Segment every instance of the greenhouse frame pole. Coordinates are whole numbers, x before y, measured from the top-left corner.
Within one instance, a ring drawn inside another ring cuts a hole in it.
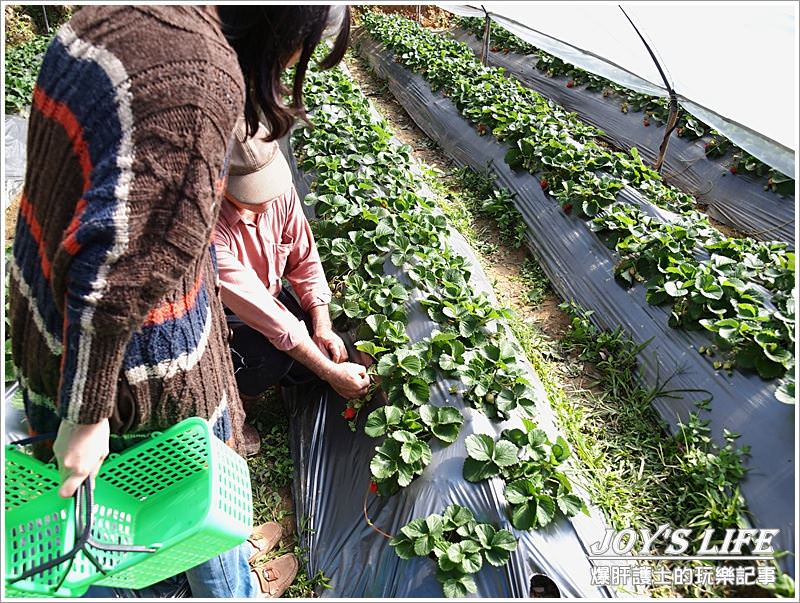
[[[480,8],[484,11],[485,15],[484,33],[481,54],[481,62],[483,66],[488,66],[488,58],[490,45],[491,23],[491,18],[488,12],[482,4]]]
[[[634,29],[644,45],[655,64],[660,75],[669,93],[670,99],[670,112],[665,133],[659,149],[659,155],[653,168],[660,173],[663,164],[671,133],[674,131],[677,125],[678,105],[677,95],[666,76],[652,49],[632,20],[624,10],[620,4],[618,6]]]

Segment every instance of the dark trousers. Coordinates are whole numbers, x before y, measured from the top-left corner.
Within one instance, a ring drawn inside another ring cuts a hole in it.
[[[308,384],[318,381],[318,377],[303,365],[297,362],[284,352],[275,348],[263,334],[247,325],[237,316],[225,308],[227,323],[232,332],[230,343],[236,381],[240,393],[246,396],[258,396],[273,385],[292,386]],[[293,314],[305,323],[309,333],[313,334],[313,326],[309,316],[301,307],[293,295],[282,289],[277,299]]]

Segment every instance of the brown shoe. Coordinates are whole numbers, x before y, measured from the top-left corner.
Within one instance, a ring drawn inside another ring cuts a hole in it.
[[[249,559],[249,564],[253,564],[273,549],[280,540],[283,534],[283,530],[281,525],[275,522],[268,522],[255,527],[248,541],[256,550]]]
[[[282,596],[286,590],[291,584],[296,576],[299,568],[299,564],[297,558],[292,554],[286,554],[263,565],[252,569],[258,580],[261,592],[261,598],[277,598]]]
[[[242,406],[245,412],[245,416],[249,417],[254,415],[258,406],[263,403],[264,393],[256,395],[246,395],[241,393],[239,395],[242,402]]]
[[[261,445],[261,438],[257,430],[251,425],[246,422],[243,426],[242,432],[243,450],[245,457],[251,457],[256,455],[260,451]]]

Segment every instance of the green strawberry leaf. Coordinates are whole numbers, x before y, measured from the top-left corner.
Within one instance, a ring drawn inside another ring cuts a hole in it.
[[[382,436],[387,432],[390,426],[399,425],[402,417],[402,409],[392,405],[379,408],[370,413],[367,419],[364,429],[365,433],[369,436],[375,438]]]
[[[466,438],[465,443],[469,457],[477,461],[491,462],[493,457],[495,445],[493,439],[489,436],[485,434],[471,434]]]
[[[522,504],[536,496],[536,491],[532,482],[528,479],[519,479],[507,485],[504,491],[504,496],[509,503],[515,505]]]
[[[512,509],[511,520],[514,527],[520,530],[530,530],[535,524],[536,520],[537,504],[535,498],[529,500],[522,504],[518,505],[512,505]]]
[[[403,384],[403,391],[410,402],[415,405],[419,406],[425,404],[429,401],[430,393],[429,385],[424,380],[417,378],[413,378],[407,383]]]
[[[555,504],[552,498],[548,495],[541,495],[537,497],[536,522],[538,526],[543,527],[549,524],[553,519],[555,515]]]
[[[492,461],[479,461],[472,458],[467,458],[464,463],[462,472],[464,479],[473,483],[482,481],[499,474],[499,467]]]
[[[395,536],[389,541],[390,546],[394,547],[395,553],[402,559],[407,560],[413,558],[416,554],[414,548],[414,542],[410,539],[404,536]]]
[[[493,458],[494,463],[500,467],[505,467],[513,465],[518,462],[518,448],[512,443],[506,440],[501,439],[496,443]]]
[[[475,529],[475,534],[478,543],[483,549],[487,549],[491,548],[492,539],[495,537],[496,531],[493,526],[486,524],[478,524]]]
[[[447,531],[455,529],[475,520],[473,514],[469,509],[456,504],[452,504],[446,509],[443,515],[444,530]]]
[[[572,494],[568,494],[557,497],[556,501],[559,509],[567,517],[573,517],[583,509],[584,503],[580,497]]]
[[[411,464],[421,461],[423,466],[426,466],[430,463],[432,456],[431,450],[429,446],[426,442],[417,440],[403,443],[401,450],[401,457],[404,462]]]

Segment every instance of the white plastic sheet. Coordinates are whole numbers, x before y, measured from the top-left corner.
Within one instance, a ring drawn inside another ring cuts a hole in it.
[[[730,3],[667,3],[621,4],[650,45],[685,109],[718,130],[736,144],[762,161],[790,176],[795,172],[797,98],[795,94],[798,70],[796,46],[797,4],[788,2],[736,4]],[[485,3],[484,7],[496,22],[524,40],[566,61],[640,92],[667,97],[667,89],[644,45],[617,4],[534,3]],[[484,16],[480,5],[451,5],[442,7],[458,15]]]
[[[26,118],[18,115],[5,116],[4,141],[4,199],[3,203],[4,209],[8,207],[16,195],[22,188],[24,184],[26,159],[27,128],[28,122]]]

